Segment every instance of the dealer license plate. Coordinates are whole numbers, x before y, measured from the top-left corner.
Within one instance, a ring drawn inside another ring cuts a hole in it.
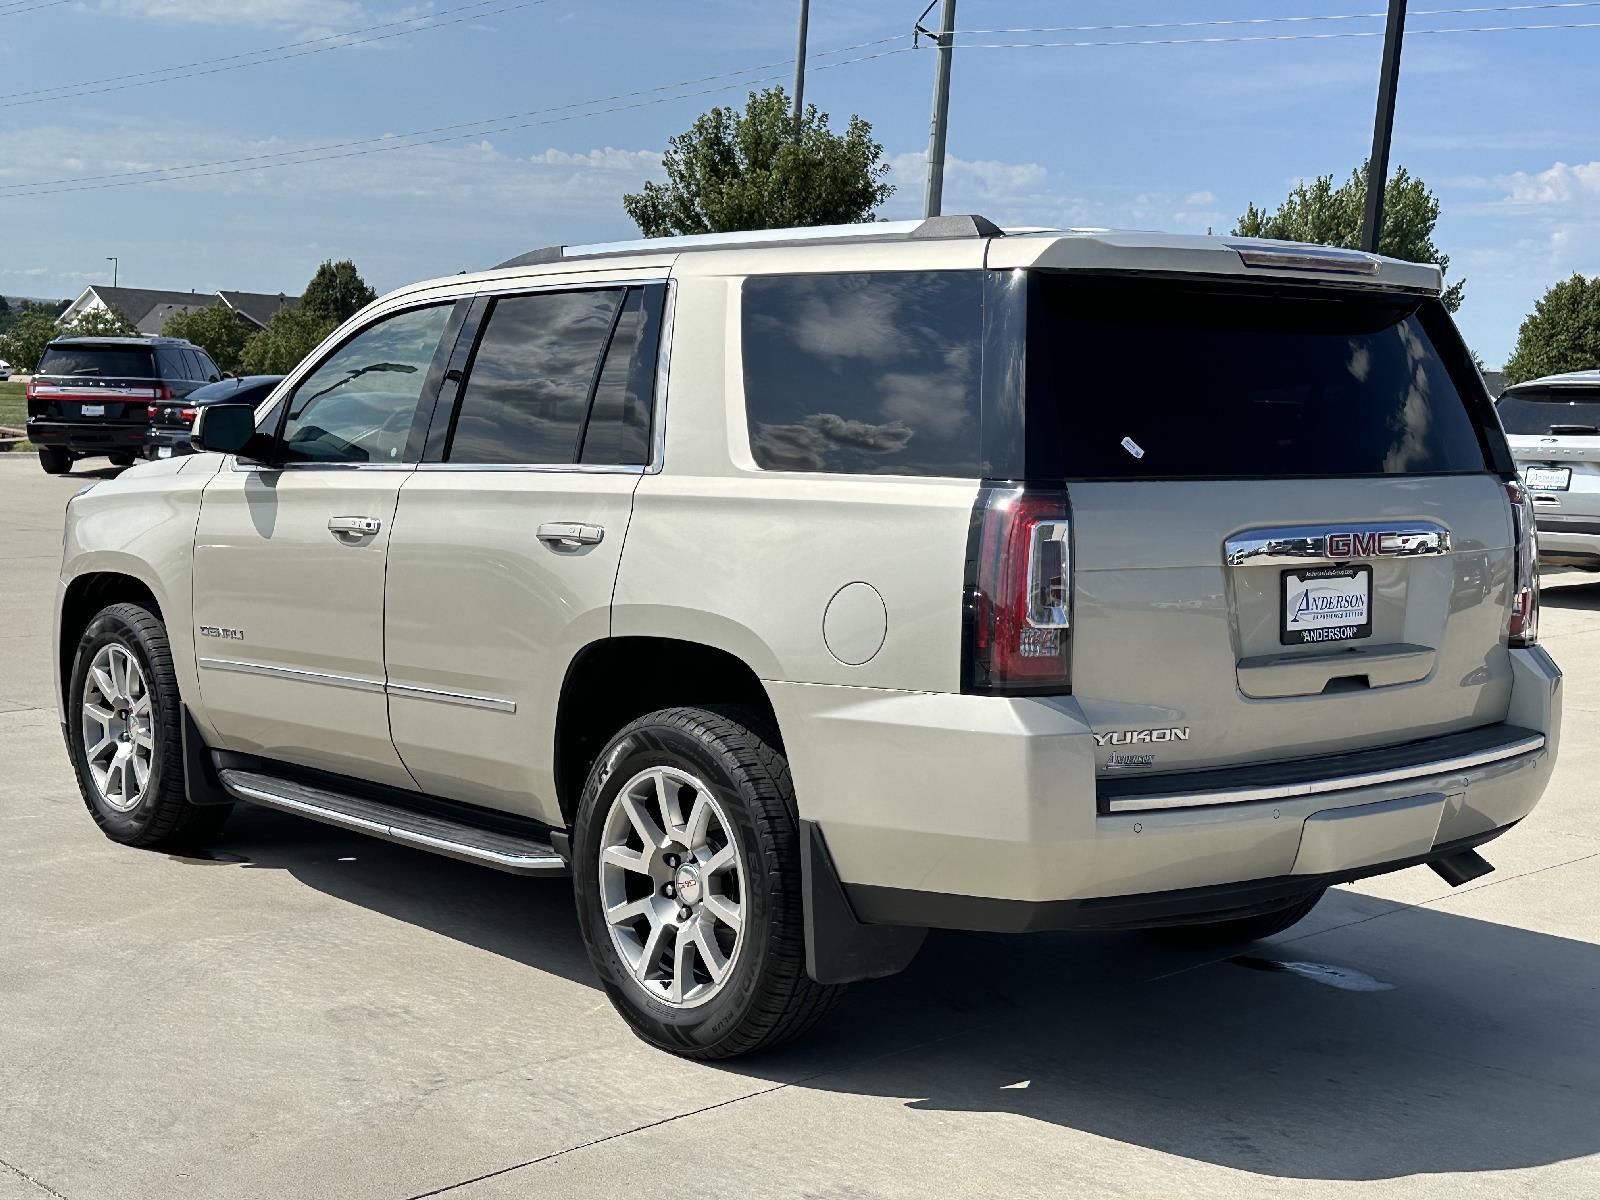
[[[1282,617],[1280,640],[1285,645],[1344,641],[1370,637],[1372,632],[1371,610],[1372,570],[1369,565],[1343,567],[1320,567],[1286,570],[1282,574]]]
[[[105,415],[105,405],[101,404],[83,404],[81,407],[81,415],[85,417],[99,417]]]
[[[171,446],[161,446],[157,448],[157,457],[163,459],[171,457],[173,452]]]
[[[1530,489],[1548,491],[1566,491],[1570,488],[1571,467],[1527,467],[1524,473],[1525,483]]]

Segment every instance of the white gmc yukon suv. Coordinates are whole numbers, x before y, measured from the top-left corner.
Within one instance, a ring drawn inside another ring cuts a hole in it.
[[[1457,884],[1491,868],[1473,849],[1526,817],[1548,781],[1557,749],[1561,674],[1537,642],[1534,512],[1479,374],[1440,302],[1438,270],[1346,251],[1245,240],[1086,231],[1005,233],[977,217],[925,222],[537,250],[491,271],[426,282],[385,296],[342,326],[259,406],[208,405],[193,436],[202,454],[138,466],[70,502],[57,610],[59,689],[66,738],[90,814],[112,840],[161,848],[216,835],[233,802],[251,802],[516,873],[571,875],[582,929],[603,987],[640,1036],[678,1054],[717,1059],[768,1046],[813,1024],[846,983],[906,967],[929,930],[1149,929],[1218,942],[1271,935],[1304,916],[1330,885],[1423,863]]]

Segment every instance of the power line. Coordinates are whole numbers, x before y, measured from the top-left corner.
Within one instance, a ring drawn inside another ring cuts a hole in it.
[[[1382,19],[1388,14],[1377,12],[1204,19],[1135,23],[958,29],[956,33],[962,35],[990,35],[1067,32],[1100,32],[1230,26],[1241,26]],[[1411,17],[1514,12],[1541,10],[1582,9],[1600,7],[1600,0],[1553,0],[1550,2],[1449,8],[1411,11]]]
[[[512,115],[518,117],[555,112],[656,93],[714,79],[724,80],[711,87],[559,116],[482,128],[485,124],[513,119],[508,117],[444,127],[440,130],[462,129],[469,124],[475,128],[418,141],[406,140],[437,131],[392,135],[301,150],[140,172],[121,173],[145,178],[120,178],[114,175],[55,181],[72,186],[50,186],[45,183],[4,185],[11,188],[29,188],[0,195],[0,199],[133,186],[146,183],[175,182],[350,158],[422,147],[573,121],[711,94],[735,87],[783,82],[786,73],[729,83],[728,77],[764,68],[756,67],[586,102],[569,104]],[[814,72],[876,60],[912,51],[906,44],[893,49],[810,67]],[[342,147],[365,147],[311,157],[287,157],[313,154],[316,150]],[[905,40],[904,35],[864,44],[860,47]],[[215,170],[195,170],[199,167],[220,166],[230,162],[244,164]],[[103,179],[111,182],[84,182],[93,179]],[[792,65],[789,60],[774,66]],[[837,54],[843,49],[824,53]]]
[[[189,79],[303,57],[442,28],[547,3],[547,0],[477,0],[473,3],[422,16],[393,21],[278,46],[133,73],[11,93],[0,93],[0,108],[44,103]],[[381,30],[392,30],[369,37],[356,36]],[[439,19],[459,12],[468,14],[448,20]],[[110,86],[91,87],[92,83]],[[395,29],[405,24],[411,28]],[[498,3],[500,8],[486,7]]]
[[[1233,44],[1278,42],[1322,41],[1383,37],[1383,30],[1369,31],[1344,31],[1310,34],[1245,35],[1210,37],[1041,42],[993,43],[958,42],[956,48],[962,50],[999,50],[1049,48],[1074,48]],[[1579,23],[1537,24],[1407,29],[1408,35],[1487,33],[1527,31],[1571,30],[1600,28],[1600,21]]]
[[[0,17],[20,15],[66,4],[70,0],[45,0],[46,2],[34,4],[30,7],[13,7],[0,10]]]

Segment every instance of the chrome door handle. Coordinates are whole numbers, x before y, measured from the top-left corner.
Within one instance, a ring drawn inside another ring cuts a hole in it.
[[[365,517],[347,517],[331,517],[327,524],[328,529],[335,534],[345,536],[368,536],[376,534],[381,528],[381,522],[377,519]]]
[[[603,540],[604,530],[600,525],[569,522],[547,522],[540,525],[537,530],[537,539],[561,548],[575,548],[579,546],[599,544]]]

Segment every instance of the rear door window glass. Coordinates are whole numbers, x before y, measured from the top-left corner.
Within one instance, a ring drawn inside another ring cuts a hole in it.
[[[758,466],[770,470],[964,477],[980,475],[979,362],[982,326],[982,283],[979,271],[826,274],[748,278],[743,285],[742,326],[744,392],[751,452]]]
[[[447,303],[401,312],[367,327],[341,346],[298,385],[292,397],[282,433],[281,456],[284,462],[379,463],[401,460],[435,352],[453,307]]]
[[[1487,418],[1487,401],[1478,396],[1478,419],[1455,381],[1469,377],[1470,360],[1452,370],[1445,356],[1457,354],[1436,301],[1101,279],[1044,274],[1038,279],[1031,303],[1027,341],[1027,415],[1031,474],[1039,431],[1049,430],[1056,444],[1043,450],[1064,478],[1261,478],[1303,476],[1368,476],[1485,471],[1487,459],[1478,421]]]
[[[1521,390],[1503,395],[1496,406],[1503,426],[1507,434],[1540,436],[1565,434],[1593,436],[1600,433],[1600,388],[1565,387]]]
[[[36,372],[41,375],[149,378],[155,377],[151,351],[146,347],[88,346],[47,347]]]
[[[478,464],[570,464],[577,461],[579,440],[601,356],[623,300],[623,288],[503,297],[492,304],[471,361],[445,455],[445,461]]]
[[[648,462],[662,289],[630,288],[616,324],[597,383],[579,460],[589,464],[642,465]]]

